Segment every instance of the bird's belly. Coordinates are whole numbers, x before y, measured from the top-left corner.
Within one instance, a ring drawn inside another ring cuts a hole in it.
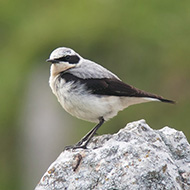
[[[118,111],[119,111],[123,109],[120,99],[118,97],[110,96],[103,96],[90,94],[85,92],[86,93],[67,92],[63,92],[65,93],[58,94],[58,99],[62,106],[67,112],[76,117],[85,120],[93,122],[99,122],[99,118],[102,117],[106,120],[107,120],[117,115]]]
[[[62,106],[67,112],[76,117],[85,120],[93,122],[99,122],[99,117],[103,117],[106,121],[113,117],[117,115],[118,111],[122,110],[127,106],[123,106],[122,99],[116,96],[107,96],[91,94],[89,91],[87,91],[83,85],[79,85],[71,82],[65,82],[65,80],[61,80],[55,79],[54,80],[50,79],[50,86],[52,89],[53,93],[57,96],[58,100]]]

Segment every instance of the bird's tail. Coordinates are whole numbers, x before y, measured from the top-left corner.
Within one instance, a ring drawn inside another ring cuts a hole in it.
[[[166,99],[161,96],[156,95],[152,94],[150,95],[142,98],[148,101],[158,101],[166,103],[176,104],[176,102],[172,100]]]
[[[165,99],[161,97],[158,97],[157,99],[162,102],[174,104],[176,104],[176,102],[172,100]]]
[[[158,101],[168,103],[175,104],[176,102],[172,100],[166,99],[161,96],[154,94],[141,90],[137,90],[138,94],[137,92],[136,96],[141,97],[144,99],[146,99],[150,101]]]

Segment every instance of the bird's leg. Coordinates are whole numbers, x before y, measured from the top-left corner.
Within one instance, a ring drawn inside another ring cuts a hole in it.
[[[96,126],[85,135],[76,145],[72,146],[65,147],[66,151],[67,149],[71,149],[84,148],[85,149],[87,145],[92,138],[95,134],[96,132],[104,122],[104,118],[102,117],[100,117],[99,122]],[[84,145],[81,144],[85,143],[84,144]]]
[[[93,131],[89,136],[85,143],[85,144],[81,147],[86,148],[87,145],[93,137],[98,129],[101,127],[104,122],[103,116],[101,119],[100,117],[100,122],[95,126]]]
[[[96,129],[97,125],[85,135],[76,145],[77,146],[81,146],[79,145],[83,144],[83,142],[85,142],[94,131]]]
[[[74,145],[66,146],[64,149],[64,150],[73,149],[81,148],[81,146],[88,138],[94,131],[95,130],[97,125],[93,128],[93,129],[88,132],[81,140]]]

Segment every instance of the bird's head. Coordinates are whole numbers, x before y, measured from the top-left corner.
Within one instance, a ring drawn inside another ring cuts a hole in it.
[[[73,50],[69,48],[64,47],[60,47],[56,49],[50,54],[49,60],[48,58],[46,61],[52,63],[51,70],[51,74],[55,76],[56,75],[62,72],[77,66],[80,62],[82,59],[82,57]]]

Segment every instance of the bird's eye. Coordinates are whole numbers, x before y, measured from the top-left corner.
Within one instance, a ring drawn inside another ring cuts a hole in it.
[[[67,61],[70,60],[70,56],[68,55],[66,56],[65,57],[65,58]]]

